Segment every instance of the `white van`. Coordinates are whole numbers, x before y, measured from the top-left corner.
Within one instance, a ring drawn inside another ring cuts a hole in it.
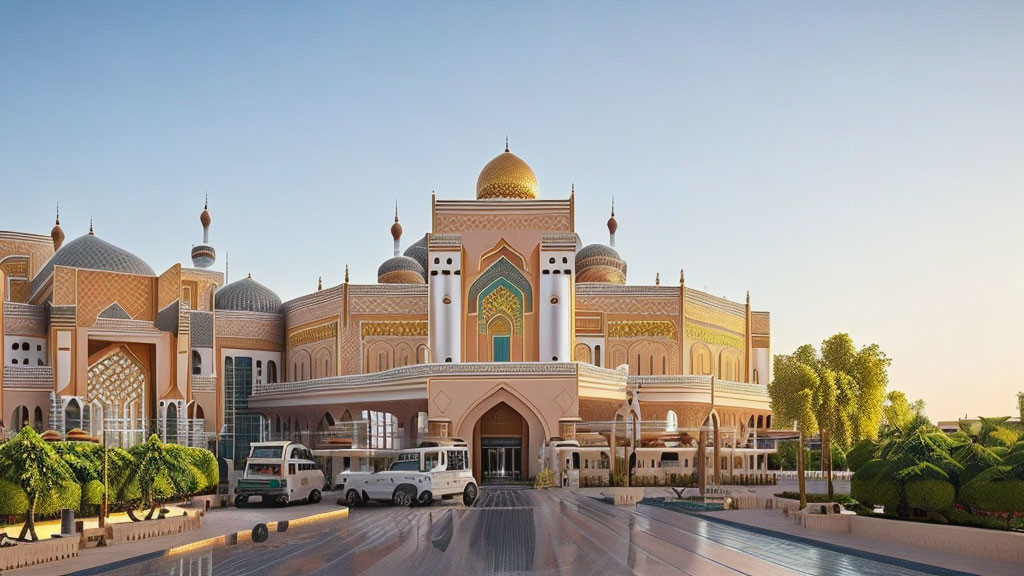
[[[279,504],[286,504],[296,501],[306,501],[310,503],[318,503],[321,499],[321,490],[324,485],[325,476],[316,463],[310,450],[301,444],[288,441],[277,441],[252,443],[246,463],[243,478],[239,480],[235,490],[235,506],[245,505],[251,496],[260,496],[263,502],[275,502]]]

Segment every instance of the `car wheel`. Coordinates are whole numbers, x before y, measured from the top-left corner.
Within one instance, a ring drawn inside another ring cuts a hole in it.
[[[314,489],[310,493],[308,497],[308,502],[312,504],[318,504],[321,500],[321,495],[320,491]]]
[[[362,504],[362,499],[357,491],[353,489],[347,491],[345,496],[344,503],[349,507],[354,507]]]
[[[279,496],[276,502],[279,506],[286,506],[289,504],[289,500],[287,496]]]
[[[420,494],[418,499],[418,503],[423,506],[430,506],[433,502],[433,497],[431,491],[425,491]]]
[[[464,490],[463,499],[464,505],[468,506],[472,506],[476,500],[478,496],[478,490],[476,485],[472,483],[466,485]]]
[[[248,497],[240,494],[235,497],[234,503],[236,507],[242,507],[248,503]]]
[[[415,488],[407,486],[400,486],[393,492],[393,504],[397,506],[410,507],[415,504],[416,500],[415,495]]]

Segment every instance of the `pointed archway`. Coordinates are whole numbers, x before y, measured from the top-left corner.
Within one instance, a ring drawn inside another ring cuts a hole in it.
[[[495,408],[504,405],[506,412],[500,419],[508,419],[508,428],[489,428],[493,438],[515,438],[515,436],[502,436],[502,430],[510,430],[512,422],[518,417],[521,421],[521,461],[519,474],[522,479],[529,478],[539,471],[539,459],[543,443],[551,437],[550,429],[540,416],[540,412],[524,398],[504,384],[500,384],[483,396],[466,411],[454,426],[455,436],[470,440],[471,452],[471,461],[475,477],[479,483],[483,481],[483,450],[481,422],[486,420],[486,415],[498,416]],[[493,440],[487,443],[499,448],[500,440]]]

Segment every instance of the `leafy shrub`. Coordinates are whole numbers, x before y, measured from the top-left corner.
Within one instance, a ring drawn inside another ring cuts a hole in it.
[[[960,502],[966,506],[994,512],[1024,512],[1024,480],[1013,473],[1013,469],[1007,466],[995,466],[980,474],[961,488],[960,493]]]
[[[58,514],[61,509],[68,508],[78,511],[81,503],[81,487],[76,481],[72,480],[62,484],[60,488],[53,492],[41,495],[37,504],[36,515],[49,516]]]
[[[552,486],[554,481],[554,475],[551,469],[545,467],[539,471],[534,480],[534,488],[546,488]]]
[[[103,483],[99,480],[91,480],[85,484],[82,493],[82,501],[83,505],[97,506],[101,504],[104,491]]]
[[[874,458],[877,452],[877,446],[872,440],[865,439],[853,446],[846,455],[847,464],[850,470],[855,472],[859,469],[866,463]]]
[[[949,481],[933,480],[910,481],[904,487],[907,504],[909,508],[945,513],[954,507],[956,498],[955,487]]]
[[[868,506],[884,506],[887,513],[892,514],[898,509],[901,501],[901,492],[899,484],[894,480],[894,466],[885,461],[878,459],[874,459],[864,464],[851,478],[851,496],[856,500]]]
[[[0,479],[0,515],[4,516],[11,515],[21,515],[25,513],[28,508],[28,498],[24,491],[19,485],[4,479]]]

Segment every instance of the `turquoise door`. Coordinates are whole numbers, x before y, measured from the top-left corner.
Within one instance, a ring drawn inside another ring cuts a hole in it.
[[[496,335],[492,337],[492,357],[494,362],[506,362],[510,361],[510,335]]]

